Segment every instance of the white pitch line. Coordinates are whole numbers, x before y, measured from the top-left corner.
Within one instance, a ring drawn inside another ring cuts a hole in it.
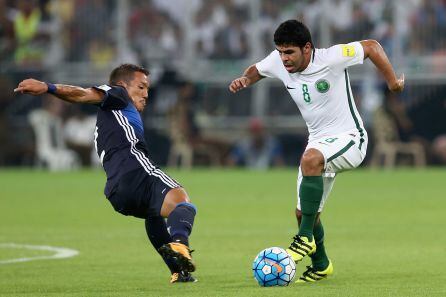
[[[0,260],[0,265],[5,264],[32,261],[36,260],[59,259],[73,257],[79,254],[79,251],[72,249],[60,247],[45,246],[33,245],[22,244],[8,243],[0,243],[0,248],[10,248],[19,249],[38,250],[55,252],[55,254],[46,256],[40,256],[21,258],[10,259],[4,260]]]

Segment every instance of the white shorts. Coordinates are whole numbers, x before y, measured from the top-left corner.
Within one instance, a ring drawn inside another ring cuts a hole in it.
[[[367,133],[364,131],[362,136],[357,130],[347,132],[314,140],[308,144],[305,150],[307,150],[311,148],[316,149],[322,153],[324,157],[324,173],[322,174],[324,187],[323,190],[323,196],[318,211],[321,212],[332,188],[335,180],[336,174],[340,172],[353,169],[359,166],[365,158],[368,141]],[[299,165],[299,170],[297,182],[297,208],[301,210],[299,191],[300,185],[302,181],[302,172]]]

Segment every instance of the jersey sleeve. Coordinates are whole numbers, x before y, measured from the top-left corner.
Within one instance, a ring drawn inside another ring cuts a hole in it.
[[[126,89],[120,86],[100,85],[102,86],[97,86],[93,87],[93,88],[102,92],[105,94],[103,100],[99,105],[100,109],[111,110],[116,110],[123,109],[127,106],[130,101],[130,99]]]
[[[363,64],[364,58],[364,50],[360,42],[351,42],[353,43],[335,45],[327,49],[325,57],[326,61],[330,66],[343,70],[351,66],[358,64]]]
[[[280,69],[280,67],[284,68],[283,67],[280,57],[277,51],[275,50],[269,54],[269,55],[259,62],[255,64],[256,67],[260,75],[264,76],[265,77],[278,77],[278,72]]]

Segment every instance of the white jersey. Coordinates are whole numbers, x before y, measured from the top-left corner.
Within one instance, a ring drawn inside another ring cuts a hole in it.
[[[316,139],[355,130],[362,136],[365,132],[362,120],[357,110],[351,90],[347,67],[357,64],[362,64],[364,59],[364,51],[362,46],[359,42],[348,43],[350,44],[336,45],[326,49],[314,49],[309,64],[303,72],[289,73],[285,68],[277,50],[255,65],[261,76],[274,77],[280,79],[286,87],[291,96],[297,105],[307,125],[309,133],[309,142]]]

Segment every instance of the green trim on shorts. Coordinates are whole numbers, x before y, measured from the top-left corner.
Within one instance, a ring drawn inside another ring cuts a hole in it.
[[[344,153],[351,147],[355,144],[355,141],[351,140],[347,145],[335,154],[327,159],[327,163],[340,156]]]

